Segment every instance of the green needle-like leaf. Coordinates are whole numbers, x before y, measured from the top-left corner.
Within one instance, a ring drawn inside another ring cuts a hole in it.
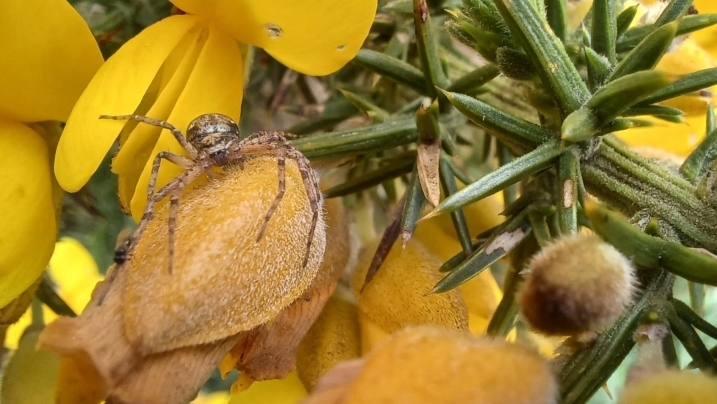
[[[650,105],[646,106],[640,106],[632,107],[624,111],[621,115],[622,117],[643,116],[674,116],[679,117],[683,115],[683,111],[679,109],[671,107],[655,105]]]
[[[428,215],[433,216],[443,213],[448,213],[482,199],[544,168],[561,154],[560,140],[550,140],[532,151],[495,170],[447,198]]]
[[[564,42],[568,34],[567,7],[567,0],[545,0],[545,4],[547,15],[547,19],[550,26],[558,39]]]
[[[438,53],[436,41],[432,29],[430,14],[426,0],[413,0],[413,11],[417,48],[421,61],[421,66],[424,74],[429,95],[434,99],[437,95],[436,87],[443,88],[447,85],[447,78],[443,69]]]
[[[710,353],[697,333],[691,326],[679,317],[673,307],[668,306],[664,311],[665,316],[668,318],[671,330],[682,344],[699,369],[704,372],[713,373],[717,370],[717,364],[712,358]]]
[[[655,22],[655,26],[659,27],[674,21],[686,13],[688,9],[692,4],[693,0],[671,0]]]
[[[73,310],[57,293],[46,278],[43,277],[36,293],[37,298],[50,308],[55,313],[61,316],[72,317],[76,317],[77,315]]]
[[[591,90],[594,91],[601,86],[602,86],[611,71],[612,66],[609,60],[605,57],[596,53],[593,49],[586,47],[584,48],[588,71],[588,83]]]
[[[545,22],[533,5],[528,1],[496,0],[495,4],[503,17],[508,27],[519,43],[523,44],[523,49],[536,67],[543,83],[549,88],[565,115],[579,108],[589,96],[589,91],[566,52],[561,41],[550,30],[545,28]]]
[[[497,77],[500,71],[495,65],[489,64],[477,68],[471,72],[463,76],[456,80],[448,86],[447,91],[468,94],[474,93],[485,84],[494,78]]]
[[[354,193],[380,184],[387,180],[409,173],[413,168],[415,160],[415,153],[409,153],[404,158],[398,159],[375,170],[363,173],[359,176],[352,178],[341,184],[328,189],[324,192],[325,198],[339,197]]]
[[[662,72],[649,70],[634,73],[624,76],[607,84],[595,93],[591,99],[587,102],[586,107],[596,111],[601,124],[607,123],[617,117],[619,114],[663,88],[674,82],[673,76]]]
[[[712,338],[717,338],[717,328],[692,310],[692,308],[683,302],[677,299],[673,299],[672,304],[679,317],[681,318],[696,328]]]
[[[695,183],[707,170],[717,155],[717,130],[712,130],[699,145],[687,158],[680,167],[680,173],[693,183]]]
[[[709,68],[686,75],[676,80],[671,84],[657,91],[641,101],[639,105],[646,105],[660,102],[677,97],[681,95],[705,89],[717,84],[717,68]]]
[[[539,144],[552,137],[552,134],[539,126],[529,122],[522,120],[493,107],[486,103],[469,96],[461,94],[449,92],[444,92],[451,104],[469,119],[479,126],[507,143],[519,143],[528,146],[534,146]]]
[[[556,197],[557,205],[557,216],[560,229],[562,235],[574,234],[578,232],[577,210],[578,206],[579,160],[573,149],[568,149],[563,152],[558,160],[558,180],[557,189],[558,193]]]
[[[622,36],[629,28],[636,14],[639,7],[638,5],[634,5],[625,9],[617,16],[616,23],[617,34],[616,35],[618,41]]]
[[[432,90],[429,90],[426,83],[426,78],[420,70],[409,64],[392,57],[376,51],[365,49],[361,49],[352,61],[355,64],[368,69],[380,75],[412,89],[424,95],[429,95]]]
[[[646,234],[630,224],[618,214],[594,202],[587,202],[586,212],[592,224],[592,229],[605,240],[609,242],[638,265],[650,268],[662,268],[691,281],[712,285],[717,285],[717,259],[711,256],[683,246],[677,243],[669,242]]]
[[[404,209],[401,222],[401,234],[404,246],[410,239],[415,231],[416,225],[423,211],[426,201],[426,199],[419,180],[417,169],[414,167],[413,173],[406,190],[406,196]]]
[[[474,249],[472,245],[470,232],[468,227],[466,218],[463,210],[459,209],[451,213],[451,216],[454,227],[465,256],[468,256]],[[458,190],[454,175],[445,159],[442,158],[440,162],[440,168],[439,172],[441,184],[443,188],[445,195],[450,195],[455,194]]]
[[[676,36],[687,34],[717,24],[717,14],[699,14],[697,15],[691,15],[683,17],[679,22]],[[636,46],[648,35],[655,29],[655,24],[646,24],[628,29],[622,37],[618,41],[616,46],[618,53],[626,52]]]
[[[370,100],[357,94],[353,93],[349,91],[340,89],[341,93],[355,106],[360,110],[368,115],[372,116],[376,122],[382,122],[390,118],[390,113],[383,109],[378,106]]]
[[[318,131],[325,130],[350,117],[360,112],[351,102],[346,99],[341,98],[337,100],[333,100],[326,103],[320,116],[299,123],[287,129],[287,132],[299,135],[309,134]],[[294,112],[290,110],[287,112]]]
[[[442,293],[454,289],[479,274],[489,266],[505,256],[511,251],[526,237],[531,233],[531,229],[529,221],[523,216],[521,220],[515,220],[512,225],[492,237],[473,253],[462,263],[437,283],[430,293]]]
[[[667,50],[671,44],[676,34],[678,23],[674,22],[665,25],[657,29],[651,33],[617,65],[609,77],[607,81],[613,81],[629,74],[654,68]]]
[[[492,63],[496,63],[496,56],[497,50],[501,47],[510,45],[508,39],[493,32],[485,30],[470,23],[469,22],[461,21],[460,26],[474,41],[473,48],[488,61]]]
[[[615,0],[594,0],[593,5],[591,40],[592,49],[597,53],[606,57],[613,66],[616,62],[616,58],[615,45],[617,33],[615,10]]]

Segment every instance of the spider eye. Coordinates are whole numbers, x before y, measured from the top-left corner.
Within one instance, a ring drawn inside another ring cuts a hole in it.
[[[227,164],[228,164],[228,158],[226,150],[222,149],[217,151],[210,154],[210,156],[212,160],[216,165],[223,166]]]
[[[194,119],[189,125],[187,131],[187,137],[190,142],[199,149],[203,149],[216,143],[221,140],[238,140],[240,131],[236,122],[231,118],[225,115],[219,114],[204,114]]]

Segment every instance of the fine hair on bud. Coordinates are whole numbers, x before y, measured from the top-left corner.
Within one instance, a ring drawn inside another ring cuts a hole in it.
[[[632,300],[636,282],[633,268],[629,260],[615,248],[595,235],[578,234],[560,238],[543,249],[531,259],[521,291],[519,299],[522,315],[535,330],[550,335],[576,335],[586,332],[599,331],[611,325],[623,312]]]

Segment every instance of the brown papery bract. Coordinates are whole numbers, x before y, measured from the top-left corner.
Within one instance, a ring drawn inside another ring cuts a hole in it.
[[[160,211],[139,243],[132,259],[122,266],[109,269],[117,272],[114,281],[98,284],[91,302],[79,318],[60,318],[47,327],[40,337],[39,346],[53,350],[63,355],[57,402],[78,403],[95,403],[106,397],[108,403],[185,403],[192,399],[223,357],[249,333],[253,333],[266,323],[284,325],[283,318],[297,297],[309,294],[308,286],[314,282],[324,254],[325,232],[323,218],[319,220],[307,267],[302,265],[311,223],[311,211],[296,164],[287,161],[286,192],[261,241],[256,240],[259,228],[278,188],[276,159],[258,158],[247,161],[244,170],[231,169],[215,181],[184,193],[180,201],[173,275],[167,274],[167,210]],[[78,380],[84,381],[81,389],[71,386]],[[293,318],[306,318],[300,313],[289,315]],[[328,298],[333,288],[322,293]],[[104,300],[100,306],[97,299],[104,295]]]
[[[175,234],[176,240],[174,255],[173,274],[168,274],[167,208],[158,213],[137,246],[128,270],[130,274],[125,299],[125,326],[128,339],[146,354],[214,341],[252,329],[273,318],[306,290],[316,275],[323,259],[325,244],[325,225],[322,216],[318,222],[307,266],[303,268],[302,261],[311,225],[311,210],[296,163],[288,159],[286,167],[286,191],[262,238],[257,243],[257,236],[266,214],[278,192],[277,160],[270,157],[258,157],[247,162],[243,170],[234,167],[219,181],[210,182],[196,192],[188,192],[181,199]]]
[[[337,281],[348,262],[350,254],[349,235],[349,227],[341,199],[332,199],[325,202],[327,214],[326,219],[326,233],[327,243],[325,257],[318,273],[308,289],[297,299],[267,323],[242,334],[240,340],[222,362],[221,370],[225,375],[233,366],[242,371],[244,380],[264,380],[284,378],[295,368],[298,346],[323,309],[325,304],[336,288]]]

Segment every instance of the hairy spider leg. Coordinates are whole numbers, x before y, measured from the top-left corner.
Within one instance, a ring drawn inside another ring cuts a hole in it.
[[[164,197],[167,193],[166,189],[187,173],[196,169],[196,165],[191,159],[168,152],[161,152],[154,158],[152,169],[148,183],[147,192],[147,204],[137,227],[127,241],[126,256],[127,257],[125,262],[129,261],[134,249],[152,217],[154,205]],[[163,187],[155,194],[154,190],[158,176],[160,166],[163,159],[171,162],[185,169],[184,173],[171,181]],[[116,271],[125,264],[117,265],[112,274],[106,278],[107,286],[98,299],[98,305],[101,305],[115,277]],[[170,244],[170,264],[169,271],[171,274],[172,262],[173,245]],[[173,240],[173,229],[170,229],[170,240]],[[170,208],[170,223],[172,211]]]
[[[240,150],[245,155],[267,155],[276,157],[278,165],[279,185],[278,193],[266,214],[257,238],[257,242],[261,239],[267,227],[268,223],[278,206],[285,192],[285,157],[296,161],[302,178],[313,215],[312,222],[307,243],[307,249],[303,263],[303,268],[307,265],[314,233],[318,219],[321,197],[318,179],[305,156],[293,147],[280,132],[267,132],[263,131],[251,135],[240,143]]]
[[[192,166],[186,167],[184,172],[159,189],[151,198],[151,208],[149,199],[145,213],[149,213],[151,219],[154,204],[160,201],[168,195],[170,195],[170,202],[168,222],[168,232],[169,254],[168,273],[173,274],[173,260],[175,244],[175,234],[179,203],[179,196],[184,189],[195,180],[203,174],[205,168],[200,164],[193,164]]]
[[[148,124],[169,130],[170,132],[182,147],[188,154],[190,159],[195,160],[198,155],[198,151],[187,139],[178,128],[166,121],[152,118],[141,115],[134,114],[132,115],[100,115],[99,119],[124,120],[132,120]]]

